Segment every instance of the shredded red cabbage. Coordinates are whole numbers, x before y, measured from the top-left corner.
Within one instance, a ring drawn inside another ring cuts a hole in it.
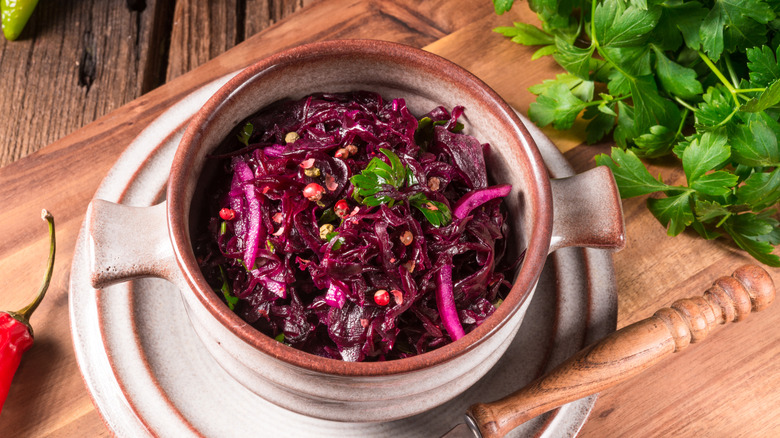
[[[206,217],[195,232],[196,251],[204,276],[232,309],[261,332],[308,353],[349,361],[396,359],[431,351],[465,335],[491,315],[510,287],[508,275],[520,260],[507,261],[505,255],[508,228],[501,201],[512,189],[507,184],[489,187],[483,154],[488,145],[460,132],[463,108],[436,108],[418,120],[409,112],[403,98],[386,102],[377,93],[353,92],[334,94],[316,94],[300,100],[278,102],[249,118],[228,137],[211,160],[221,170],[208,187],[208,200],[203,207]]]

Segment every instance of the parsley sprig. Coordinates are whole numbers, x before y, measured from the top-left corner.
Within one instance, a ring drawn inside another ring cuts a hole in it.
[[[406,177],[406,169],[396,154],[390,150],[382,148],[378,150],[387,157],[390,163],[389,165],[380,158],[376,157],[372,158],[366,167],[360,174],[352,176],[350,180],[354,187],[353,198],[357,201],[368,206],[377,206],[384,203],[392,207],[396,200],[384,191],[386,185],[398,189],[404,184]]]
[[[372,158],[360,174],[352,176],[350,180],[354,187],[353,198],[358,202],[368,206],[377,206],[384,203],[392,207],[397,200],[389,192],[388,188],[401,189],[405,186],[409,187],[419,184],[412,172],[405,167],[398,156],[392,150],[380,148],[380,152],[387,157],[389,164],[379,157]],[[424,193],[417,192],[407,197],[410,205],[420,210],[429,222],[436,227],[449,224],[452,218],[450,210],[445,204],[435,201],[429,200]]]
[[[542,22],[541,28],[525,23],[495,29],[519,44],[541,46],[531,58],[551,55],[567,72],[529,88],[538,98],[529,108],[529,117],[537,124],[563,130],[571,128],[578,116],[588,121],[586,141],[593,144],[611,133],[616,145],[610,155],[598,155],[595,162],[611,167],[623,198],[651,195],[646,204],[654,216],[666,227],[668,235],[676,235],[689,227],[708,239],[727,236],[756,259],[770,266],[780,266],[780,257],[772,253],[780,241],[780,225],[776,219],[780,188],[780,122],[780,19],[780,2],[757,0],[577,0],[571,1],[527,0]],[[641,161],[671,154],[678,158],[686,177],[684,185],[670,185],[652,176]],[[493,0],[497,14],[510,10],[515,0]]]

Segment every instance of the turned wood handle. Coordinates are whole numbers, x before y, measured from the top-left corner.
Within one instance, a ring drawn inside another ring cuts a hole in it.
[[[484,438],[500,437],[526,421],[561,405],[598,392],[630,378],[691,343],[703,340],[716,325],[744,319],[751,311],[761,311],[773,301],[775,293],[774,281],[765,270],[756,266],[749,265],[738,268],[730,277],[720,277],[702,296],[678,300],[668,308],[662,308],[651,317],[628,326],[585,348],[550,372],[509,396],[491,403],[478,403],[468,409],[467,414]]]

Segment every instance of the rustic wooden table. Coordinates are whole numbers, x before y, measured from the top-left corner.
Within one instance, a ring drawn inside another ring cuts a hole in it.
[[[0,42],[0,194],[2,238],[0,242],[0,308],[18,309],[31,299],[43,271],[46,248],[45,226],[36,220],[43,206],[56,215],[58,236],[57,264],[49,294],[31,321],[36,329],[36,344],[24,357],[0,420],[0,436],[110,436],[93,405],[79,373],[72,346],[68,316],[68,279],[75,241],[88,204],[102,178],[129,142],[169,105],[203,84],[281,49],[311,41],[338,38],[375,38],[407,43],[447,57],[483,79],[522,112],[534,98],[526,88],[561,71],[551,60],[530,61],[531,50],[506,41],[490,29],[516,21],[535,22],[535,17],[522,3],[506,16],[496,17],[488,0],[435,1],[333,0],[238,0],[225,2],[137,0],[104,2],[74,1],[42,2],[19,42]],[[780,303],[768,310],[711,334],[704,344],[692,346],[634,379],[603,392],[580,435],[586,437],[643,436],[703,437],[780,436],[780,330]],[[751,260],[725,241],[706,242],[686,233],[671,239],[645,208],[643,198],[624,201],[628,236],[628,248],[614,256],[619,292],[619,328],[646,317],[679,298],[701,294],[712,280]],[[582,136],[576,132],[567,134],[548,132],[578,171],[594,167],[593,157],[612,145],[580,146]],[[651,169],[672,181],[683,177],[672,165]],[[771,270],[775,283],[780,285],[780,273]]]

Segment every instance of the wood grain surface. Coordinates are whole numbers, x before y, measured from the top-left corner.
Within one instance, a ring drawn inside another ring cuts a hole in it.
[[[3,288],[0,307],[15,310],[31,299],[46,264],[46,228],[38,218],[43,206],[56,217],[58,236],[57,262],[50,293],[32,318],[37,342],[24,358],[0,419],[0,437],[110,436],[90,399],[76,364],[68,320],[68,276],[76,237],[88,203],[101,180],[128,143],[164,109],[198,87],[279,50],[311,41],[338,38],[374,38],[407,43],[441,55],[477,74],[523,113],[533,99],[527,88],[561,71],[551,59],[529,60],[533,50],[509,42],[490,29],[516,21],[535,22],[535,16],[521,2],[508,14],[496,17],[488,0],[434,1],[349,0],[184,2],[145,1],[109,2],[67,0],[59,2],[42,2],[19,42],[0,44],[0,75],[5,85],[0,101],[0,206],[0,278]],[[780,437],[780,330],[780,305],[766,311],[713,333],[706,343],[690,347],[635,378],[603,392],[579,436]],[[644,319],[679,298],[696,295],[714,278],[731,272],[751,259],[724,241],[707,242],[685,233],[672,239],[644,207],[644,198],[624,201],[628,239],[627,248],[614,256],[619,292],[619,327]],[[547,131],[578,171],[592,168],[594,155],[607,151],[611,144],[580,146],[582,136],[576,132],[563,134]],[[655,163],[650,171],[673,182],[684,177],[672,162]],[[774,269],[770,275],[780,285],[780,274]]]
[[[60,0],[42,3],[35,11],[19,40],[11,43],[0,37],[0,76],[3,80],[3,91],[0,95],[0,133],[0,167],[43,147],[157,87],[195,68],[315,0],[234,0],[218,1],[196,0],[128,0],[122,1]]]

